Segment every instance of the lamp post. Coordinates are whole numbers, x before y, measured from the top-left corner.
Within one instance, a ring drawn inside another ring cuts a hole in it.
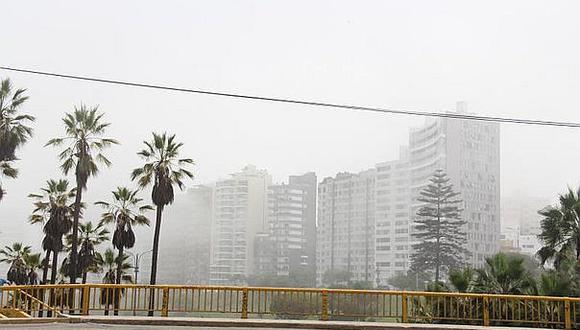
[[[134,278],[134,283],[138,285],[138,277],[140,260],[145,254],[150,253],[154,250],[149,250],[144,252],[138,253],[132,253],[128,251],[126,252],[129,254],[133,256],[134,262],[133,260]],[[136,316],[136,288],[133,288],[133,297],[132,302],[133,316]]]
[[[150,250],[140,253],[132,253],[128,251],[126,252],[131,255],[132,255],[134,259],[133,266],[132,268],[134,269],[134,280],[135,284],[138,284],[138,274],[140,270],[139,266],[141,257],[148,253],[150,253],[154,250]]]

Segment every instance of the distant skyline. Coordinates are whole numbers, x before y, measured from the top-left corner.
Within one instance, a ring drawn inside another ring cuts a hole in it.
[[[466,101],[471,113],[580,122],[580,44],[575,42],[580,25],[576,15],[580,9],[578,1],[483,1],[408,1],[369,1],[364,4],[344,1],[303,1],[281,2],[241,1],[167,1],[162,3],[101,1],[97,4],[66,1],[9,2],[2,5],[4,25],[18,32],[3,35],[1,65],[169,85],[374,106],[433,111],[453,110],[457,101]],[[0,71],[0,78],[11,78],[15,86],[27,88],[30,99],[22,110],[37,117],[34,138],[19,153],[20,178],[5,181],[6,197],[0,204],[0,245],[16,239],[38,246],[41,230],[24,224],[33,207],[26,195],[37,191],[47,179],[60,177],[55,149],[42,147],[50,138],[63,134],[61,118],[77,104],[98,105],[112,125],[107,135],[122,141],[108,152],[114,165],[89,181],[87,195],[87,218],[96,222],[101,211],[91,203],[104,198],[118,185],[130,185],[129,172],[141,163],[136,153],[152,131],[169,131],[185,143],[183,154],[196,160],[194,185],[219,180],[251,163],[270,172],[277,183],[289,175],[315,171],[320,180],[341,171],[359,172],[383,161],[397,159],[399,147],[408,139],[409,127],[420,126],[424,119],[408,116],[368,114],[138,89],[46,78]],[[519,194],[554,200],[557,194],[580,183],[578,144],[579,129],[502,125],[501,154],[502,192],[504,196]],[[137,240],[152,241],[149,232]]]

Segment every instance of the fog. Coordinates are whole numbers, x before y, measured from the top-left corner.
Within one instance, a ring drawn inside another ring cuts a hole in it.
[[[576,40],[580,25],[577,16],[580,6],[577,1],[462,1],[275,1],[166,1],[159,3],[136,1],[101,1],[97,3],[28,1],[4,2],[1,7],[3,31],[0,52],[0,65],[180,87],[413,110],[438,111],[453,110],[456,101],[467,101],[470,111],[482,115],[580,122],[580,45]],[[107,134],[122,143],[106,151],[114,165],[89,180],[86,201],[110,200],[110,191],[121,185],[132,186],[128,173],[142,162],[135,154],[153,131],[175,133],[184,145],[182,155],[195,159],[195,179],[187,185],[216,181],[250,163],[269,171],[277,183],[289,175],[315,171],[319,179],[344,171],[356,172],[397,157],[399,146],[407,143],[409,128],[423,124],[419,117],[365,113],[116,86],[52,78],[0,71],[0,78],[10,78],[16,87],[25,87],[30,98],[22,110],[36,116],[35,136],[19,153],[19,179],[2,181],[7,194],[0,204],[0,246],[19,239],[37,246],[42,230],[25,224],[33,206],[26,195],[38,191],[47,179],[61,177],[55,148],[43,146],[50,138],[63,135],[62,115],[78,104],[98,105],[112,124]],[[501,125],[501,195],[516,195],[552,200],[567,187],[579,185],[577,141],[580,133],[579,129],[508,125]],[[96,220],[100,210],[91,205],[86,217]],[[150,245],[150,234],[138,238],[146,246]]]

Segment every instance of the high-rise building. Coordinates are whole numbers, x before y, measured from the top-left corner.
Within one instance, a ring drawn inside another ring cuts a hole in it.
[[[327,177],[319,184],[318,193],[317,262],[317,284],[330,284],[327,276],[334,276],[339,273],[345,274],[352,281],[365,281],[374,283],[375,269],[375,213],[374,202],[376,169],[371,169],[357,174],[347,173],[338,173],[335,178]]]
[[[375,216],[376,226],[375,239],[376,253],[376,280],[377,286],[384,286],[389,278],[396,275],[405,274],[409,266],[409,257],[411,240],[409,236],[410,224],[410,213],[411,197],[409,193],[410,173],[407,147],[402,147],[400,153],[400,159],[393,161],[376,164]]]
[[[474,266],[481,266],[485,258],[497,252],[499,248],[500,230],[500,187],[499,124],[493,123],[445,118],[427,119],[421,127],[410,129],[408,149],[402,149],[399,160],[377,164],[376,212],[377,236],[376,266],[380,284],[390,276],[409,270],[408,258],[412,253],[412,245],[417,243],[412,237],[417,210],[423,205],[417,199],[421,190],[426,187],[435,171],[441,169],[445,171],[462,199],[462,219],[467,222],[464,229],[467,235],[468,241],[466,248],[471,252],[467,262]],[[457,112],[467,112],[467,105],[460,101],[457,105]]]
[[[308,275],[308,284],[314,286],[316,282],[316,225],[317,203],[317,175],[313,172],[309,172],[302,175],[291,175],[289,178],[289,185],[301,189],[303,192],[303,201],[304,205],[303,214],[304,219],[303,223],[304,237],[305,241],[304,250],[304,256],[303,265],[305,262],[305,269]]]
[[[256,238],[255,247],[256,274],[299,278],[308,282],[303,284],[311,286],[315,285],[315,261],[312,257],[315,253],[315,237],[312,233],[316,227],[316,175],[312,172],[299,176],[291,176],[288,184],[271,185],[268,190],[268,220],[269,226],[267,232],[259,234]]]
[[[219,181],[215,184],[212,231],[211,240],[210,271],[210,282],[214,284],[240,284],[245,283],[248,276],[254,273],[255,240],[258,233],[264,232],[268,225],[267,208],[267,187],[271,185],[271,178],[266,170],[259,170],[254,166],[246,166],[241,172],[235,173],[228,179]]]

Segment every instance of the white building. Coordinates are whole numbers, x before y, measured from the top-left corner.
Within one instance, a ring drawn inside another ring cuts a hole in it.
[[[534,257],[538,251],[542,246],[537,234],[527,234],[526,231],[522,231],[521,227],[515,226],[517,227],[506,227],[502,228],[501,239],[501,252],[507,252],[518,253],[523,254]]]
[[[375,233],[377,285],[384,286],[389,278],[399,274],[403,274],[407,271],[410,246],[409,227],[411,198],[409,194],[410,173],[408,159],[408,152],[407,148],[401,148],[399,160],[381,163],[376,165],[375,212],[376,229]]]
[[[538,251],[542,246],[542,245],[537,235],[520,235],[519,238],[518,242],[519,252],[530,256],[535,256]]]
[[[462,217],[467,223],[464,229],[468,236],[467,248],[471,255],[468,261],[474,267],[482,266],[485,258],[499,251],[500,229],[500,182],[499,125],[495,123],[462,120],[447,118],[433,118],[426,120],[424,125],[411,129],[409,136],[409,147],[401,150],[400,159],[377,164],[376,197],[376,265],[380,284],[384,284],[389,277],[407,271],[410,266],[409,258],[412,253],[412,245],[417,243],[412,238],[417,211],[422,205],[417,199],[421,190],[425,187],[436,170],[441,169],[445,171],[462,199]],[[457,105],[457,112],[466,113],[466,104],[460,101]]]
[[[484,262],[485,258],[494,254],[499,250],[500,228],[500,169],[499,124],[479,121],[473,121],[444,118],[429,119],[424,126],[412,130],[410,134],[409,159],[411,186],[410,194],[413,200],[411,213],[414,217],[421,204],[416,201],[419,191],[425,187],[435,170],[443,169],[451,180],[455,191],[461,193],[460,197],[463,201],[462,220],[467,222],[464,229],[468,237],[467,249],[472,254],[468,261],[473,267],[480,267]],[[466,103],[460,101],[457,105],[457,113],[466,113]]]
[[[254,166],[247,166],[240,172],[232,174],[230,179],[219,181],[215,183],[210,262],[210,284],[240,284],[245,283],[248,276],[254,273],[254,245],[257,234],[265,231],[268,222],[267,215],[267,187],[271,185],[271,176],[264,170],[259,170]]]
[[[325,275],[340,272],[344,274],[349,274],[350,281],[365,281],[374,283],[375,269],[374,253],[375,227],[374,200],[376,171],[372,169],[357,174],[347,173],[340,173],[334,178],[327,177],[319,184],[318,193],[317,262],[317,281],[319,285],[325,284]]]

